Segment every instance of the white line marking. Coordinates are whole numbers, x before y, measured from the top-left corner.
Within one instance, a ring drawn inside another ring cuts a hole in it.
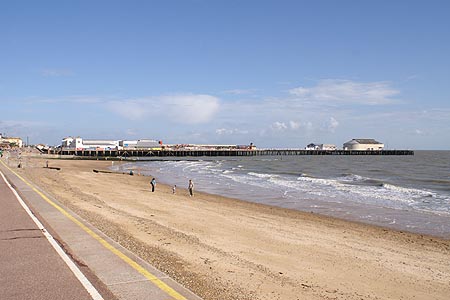
[[[87,291],[92,297],[93,300],[103,300],[103,298],[95,288],[75,264],[68,256],[47,230],[46,230],[42,224],[31,211],[25,203],[17,192],[6,179],[3,173],[0,170],[0,174],[4,181],[15,196],[24,209],[42,232],[49,242],[74,274]]]

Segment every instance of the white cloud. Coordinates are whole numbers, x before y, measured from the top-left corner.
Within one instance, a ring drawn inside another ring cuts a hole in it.
[[[217,135],[231,135],[233,132],[233,130],[224,128],[219,128],[221,129],[216,129],[216,131],[215,131]]]
[[[218,128],[220,129],[216,129],[216,131],[215,131],[217,135],[228,135],[243,134],[247,134],[250,132],[247,130],[241,130],[236,128],[232,129],[222,128]]]
[[[310,121],[303,122],[295,121],[292,120],[288,122],[283,122],[277,121],[273,123],[270,125],[270,129],[272,129],[272,131],[285,132],[291,131],[292,132],[302,129],[305,131],[310,131],[314,129],[314,124]],[[327,126],[332,126],[328,124],[327,122]],[[333,126],[335,125],[334,123]]]
[[[326,123],[326,128],[328,131],[333,133],[339,125],[339,123],[334,117],[330,117],[330,118]]]
[[[108,101],[107,107],[115,113],[125,118],[132,120],[140,120],[149,117],[157,119],[162,118],[167,118],[176,123],[187,124],[198,124],[210,122],[218,111],[220,107],[220,103],[218,98],[209,95],[185,94],[136,99]]]
[[[296,130],[300,128],[301,126],[300,122],[293,121],[289,121],[290,128],[293,130]]]
[[[290,94],[299,98],[299,99],[318,102],[345,103],[353,103],[371,105],[378,105],[395,103],[399,100],[392,98],[400,93],[399,91],[393,88],[386,82],[372,82],[364,83],[347,80],[328,79],[319,81],[317,85],[312,87],[299,87],[289,90]]]
[[[284,122],[280,122],[276,121],[278,122],[274,122],[271,126],[272,129],[278,131],[283,131],[289,128],[288,127]]]
[[[111,101],[107,104],[109,109],[115,113],[125,118],[132,120],[138,120],[142,119],[150,113],[151,111],[148,104],[150,104],[145,101],[139,100],[124,100],[120,101]]]
[[[302,87],[297,87],[299,88],[296,88],[289,90],[289,93],[296,96],[303,97],[309,96],[312,92],[311,93],[311,89],[306,88]]]
[[[213,96],[207,95],[202,95],[189,94],[185,95],[164,96],[161,101],[163,102],[168,115],[173,121],[180,123],[195,124],[202,123],[206,123],[212,120],[215,115],[218,111],[220,106],[219,99]]]

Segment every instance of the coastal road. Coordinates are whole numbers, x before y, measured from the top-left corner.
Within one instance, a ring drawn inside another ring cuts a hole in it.
[[[202,299],[106,236],[49,195],[20,175],[17,169],[11,168],[0,159],[0,299],[47,299],[78,299],[169,300],[200,300]],[[59,252],[51,245],[51,241],[61,245]],[[31,217],[26,211],[28,206],[31,211]]]

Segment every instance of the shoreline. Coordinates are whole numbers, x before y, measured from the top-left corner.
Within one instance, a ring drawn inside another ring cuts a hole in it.
[[[411,230],[381,225],[383,224],[370,223],[355,219],[345,218],[328,214],[323,214],[318,212],[289,208],[268,204],[254,202],[250,200],[235,198],[213,193],[196,190],[196,193],[204,194],[206,196],[217,197],[224,201],[232,201],[236,203],[246,202],[249,205],[255,205],[256,207],[269,209],[272,213],[276,213],[277,209],[285,212],[285,214],[291,213],[296,214],[298,213],[304,216],[313,215],[326,219],[331,219],[335,222],[342,221],[346,223],[355,223],[356,226],[365,226],[374,227],[379,229],[393,231],[401,234],[405,233],[447,241],[450,241],[450,235],[447,236],[437,235],[430,233],[424,233]],[[109,168],[102,170],[98,169],[94,169],[93,172],[98,173],[105,173],[123,175],[130,175],[129,172],[117,171],[112,170]],[[158,182],[158,186],[164,186],[166,190],[171,190],[173,185],[163,181],[164,182]],[[133,172],[133,176],[140,176],[148,178],[150,180],[153,176],[139,173],[137,174]],[[182,190],[186,190],[187,195],[187,188],[181,188],[177,185],[177,191]],[[119,163],[129,163],[129,161],[122,161]],[[424,214],[433,214],[429,212],[421,212]]]
[[[249,206],[253,205],[258,208],[275,213],[279,210],[287,214],[291,213],[293,215],[299,214],[305,217],[313,215],[325,219],[330,219],[334,222],[343,222],[347,225],[353,223],[357,226],[363,226],[374,227],[378,229],[392,231],[402,234],[406,233],[419,236],[432,238],[450,242],[450,234],[447,236],[437,235],[430,233],[424,233],[411,230],[393,227],[375,223],[369,223],[355,218],[346,218],[318,212],[301,210],[300,209],[288,208],[269,204],[254,202],[250,200],[241,199],[203,191],[196,190],[196,193],[202,194],[207,197],[209,196],[219,198],[223,201],[229,201],[238,204],[244,202]],[[94,172],[101,173],[106,173],[122,175],[129,175],[129,172],[116,171],[112,171],[108,169],[103,170],[93,170]],[[158,183],[159,186],[163,186],[168,190],[172,188],[172,185],[164,181]],[[133,173],[134,176],[141,176],[147,178],[149,182],[153,176],[151,175],[139,174]],[[177,191],[184,190],[186,195],[188,194],[187,188],[181,188],[177,185]],[[430,212],[420,212],[426,215],[433,214]],[[130,163],[128,161],[121,163]],[[388,209],[394,211],[393,209]]]
[[[323,216],[354,222],[376,226],[398,231],[404,231],[424,235],[428,235],[443,239],[450,240],[450,215],[444,213],[406,208],[395,208],[387,206],[355,201],[348,201],[337,198],[327,198],[324,196],[319,199],[314,199],[297,195],[296,201],[292,198],[286,199],[275,191],[268,190],[265,192],[258,191],[249,193],[244,191],[254,188],[254,186],[242,186],[238,188],[235,185],[233,190],[226,186],[222,189],[222,184],[228,184],[220,181],[220,185],[214,184],[214,181],[209,182],[209,177],[200,177],[195,180],[198,185],[205,193],[235,199],[242,201],[267,205],[309,213],[314,213]],[[150,174],[145,170],[153,167],[148,164],[142,168],[138,161],[131,162],[127,161],[119,166],[109,168],[125,172],[132,170],[137,172],[141,172],[148,176],[156,176],[160,182],[170,185],[176,184],[183,186],[179,179],[182,177],[188,178],[188,176],[177,176],[177,171],[172,169],[171,173],[157,171],[162,165],[158,163],[152,168],[156,169],[156,174]],[[192,160],[183,160],[186,162]]]
[[[303,299],[322,299],[330,296],[336,299],[389,298],[446,299],[450,293],[450,267],[447,262],[450,257],[450,241],[430,236],[394,230],[373,225],[305,212],[261,204],[198,192],[192,198],[188,197],[187,189],[179,188],[174,196],[170,186],[158,183],[155,194],[150,192],[149,177],[143,176],[107,173],[94,173],[93,169],[105,169],[110,162],[86,160],[52,160],[50,164],[61,168],[61,170],[44,169],[45,158],[25,158],[25,169],[19,169],[22,174],[98,228],[205,299],[294,299],[299,296]]]

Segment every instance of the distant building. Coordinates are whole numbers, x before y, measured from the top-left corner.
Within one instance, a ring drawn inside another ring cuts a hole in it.
[[[119,145],[120,149],[129,148],[136,148],[137,144],[137,140],[123,140],[119,142]]]
[[[119,141],[119,149],[160,149],[162,146],[162,141],[153,140],[149,139],[141,139],[139,140],[123,140]]]
[[[83,140],[82,142],[83,148],[91,150],[113,150],[117,149],[119,145],[119,141],[113,140]]]
[[[41,152],[45,152],[49,150],[51,148],[47,145],[43,144],[39,144],[35,145],[35,148],[39,150]]]
[[[305,148],[305,150],[319,150],[319,145],[317,144],[312,143],[308,144]]]
[[[343,149],[346,150],[383,150],[384,146],[384,144],[377,141],[373,139],[351,139],[353,140],[347,142],[343,144]]]
[[[307,150],[336,150],[336,145],[330,144],[318,144],[310,143],[312,144],[308,144],[305,148]]]
[[[75,138],[71,137],[67,137],[63,139],[61,145],[62,149],[74,149],[81,148],[82,146],[82,138],[78,137]]]
[[[321,150],[335,150],[337,149],[336,145],[332,144],[321,144]]]
[[[74,137],[67,137],[62,140],[62,145],[61,145],[63,149],[88,150],[109,150],[118,149],[119,145],[119,141],[111,140],[84,140],[80,137],[72,138]]]
[[[0,147],[4,148],[17,147],[23,148],[23,142],[21,138],[15,137],[7,137],[0,134]]]
[[[177,150],[256,150],[256,146],[252,143],[248,144],[250,145],[246,145],[216,144],[186,144],[168,145],[167,144],[166,149]]]
[[[136,144],[136,148],[150,149],[153,148],[161,148],[162,144],[162,141],[153,140],[147,139],[139,139]]]
[[[145,139],[133,140],[85,140],[80,137],[67,137],[62,140],[61,147],[64,150],[164,150],[219,150],[255,150],[256,146],[252,143],[248,145],[204,145],[186,144],[166,145],[160,140]]]

